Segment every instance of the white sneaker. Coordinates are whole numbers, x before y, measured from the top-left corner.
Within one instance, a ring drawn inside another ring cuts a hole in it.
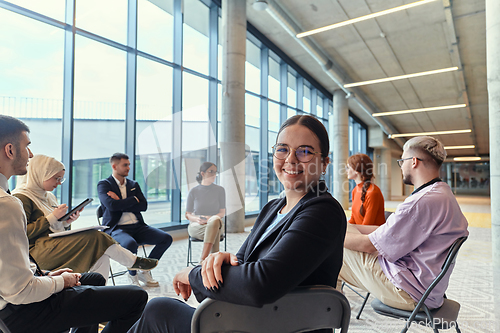
[[[142,288],[141,283],[140,285],[138,274],[134,275],[132,275],[128,274],[129,279],[132,285],[134,285],[138,286]]]
[[[147,286],[151,287],[155,287],[159,286],[159,282],[158,281],[153,279],[150,271],[139,271],[136,276],[140,281],[144,282]]]

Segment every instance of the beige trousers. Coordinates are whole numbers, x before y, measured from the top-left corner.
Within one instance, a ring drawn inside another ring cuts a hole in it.
[[[394,286],[384,273],[378,261],[378,253],[371,254],[363,252],[349,250],[344,248],[343,266],[339,274],[339,281],[337,285],[339,291],[342,280],[350,285],[364,290],[369,292],[383,303],[389,306],[405,310],[413,310],[417,304],[407,292]]]
[[[220,217],[215,215],[208,219],[207,224],[200,224],[196,222],[190,222],[188,228],[188,232],[190,236],[204,241],[204,243],[209,243],[214,244],[210,253],[214,253],[219,251],[220,236],[223,223]]]

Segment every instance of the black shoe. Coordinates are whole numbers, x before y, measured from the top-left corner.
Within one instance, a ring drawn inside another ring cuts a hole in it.
[[[156,259],[138,257],[137,258],[135,262],[132,267],[128,268],[130,270],[141,270],[148,271],[154,269],[158,264],[158,260]]]

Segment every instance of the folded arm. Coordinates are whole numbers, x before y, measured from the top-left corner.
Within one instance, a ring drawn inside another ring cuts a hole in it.
[[[114,193],[108,181],[107,180],[103,180],[98,183],[98,193],[101,204],[109,211],[114,211],[127,212],[138,213],[147,210],[148,203],[141,190],[137,183],[133,195],[128,197],[124,199],[115,199],[108,195],[110,191]]]

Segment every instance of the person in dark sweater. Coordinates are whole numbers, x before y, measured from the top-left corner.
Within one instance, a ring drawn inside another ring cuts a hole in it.
[[[201,262],[211,253],[219,252],[219,244],[223,223],[222,219],[225,214],[225,191],[223,187],[214,184],[217,172],[217,166],[210,162],[205,162],[200,166],[200,170],[196,178],[199,185],[193,188],[188,194],[185,217],[190,221],[188,228],[188,232],[191,237],[198,239],[203,240],[204,244],[200,260]]]
[[[343,208],[328,192],[325,182],[319,179],[329,164],[329,145],[328,134],[322,123],[310,115],[297,115],[284,122],[278,134],[276,143],[273,148],[273,159],[274,171],[285,190],[285,197],[272,200],[263,207],[250,234],[236,255],[224,252],[212,253],[200,265],[183,269],[173,278],[174,290],[186,300],[193,292],[199,302],[207,298],[245,305],[256,306],[272,303],[299,286],[324,285],[335,287],[342,264],[344,240],[347,222]],[[195,309],[180,300],[168,298],[157,298],[147,306],[140,320],[131,328],[130,333],[149,332],[190,333],[191,320]],[[329,329],[320,331],[333,332]]]

